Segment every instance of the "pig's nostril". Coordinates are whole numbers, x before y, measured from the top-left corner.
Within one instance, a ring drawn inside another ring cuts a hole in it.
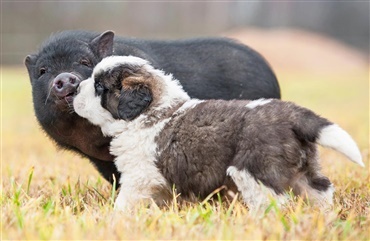
[[[76,77],[72,77],[72,75],[69,79],[69,81],[71,84],[75,84],[76,80]]]
[[[55,87],[58,89],[62,89],[63,87],[63,81],[61,80],[57,80],[55,83]]]

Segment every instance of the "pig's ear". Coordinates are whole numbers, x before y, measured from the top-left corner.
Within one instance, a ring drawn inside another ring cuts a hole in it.
[[[98,36],[92,40],[90,44],[92,48],[100,59],[102,59],[105,57],[112,55],[113,51],[113,44],[114,36],[114,32],[110,31],[106,31]]]
[[[29,66],[35,65],[37,57],[35,54],[30,54],[32,55],[27,55],[24,60],[24,63],[28,69]]]
[[[125,120],[130,121],[134,119],[138,116],[149,106],[152,101],[152,94],[149,88],[145,86],[139,85],[132,88],[126,89],[122,88],[119,99],[118,110],[119,118]]]
[[[33,54],[26,56],[25,60],[24,58],[24,63],[27,68],[29,75],[31,76],[33,72],[34,67],[36,63],[37,57],[37,55]]]

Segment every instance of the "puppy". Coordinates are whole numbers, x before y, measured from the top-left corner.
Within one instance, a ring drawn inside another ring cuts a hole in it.
[[[152,199],[159,204],[169,198],[173,185],[183,199],[204,198],[218,188],[224,185],[232,189],[234,185],[241,194],[243,200],[252,210],[268,202],[270,196],[281,198],[286,191],[292,190],[294,194],[310,198],[321,205],[332,204],[333,186],[329,179],[320,173],[317,149],[317,144],[337,150],[359,165],[364,166],[359,149],[349,134],[338,126],[308,110],[291,103],[273,99],[245,100],[204,100],[190,99],[177,80],[161,71],[152,67],[147,61],[133,56],[104,58],[94,69],[92,77],[81,83],[73,104],[77,114],[100,126],[104,135],[113,137],[110,148],[111,154],[116,156],[115,162],[118,171],[122,173],[120,180],[121,188],[115,204],[116,209],[128,210],[138,201]]]

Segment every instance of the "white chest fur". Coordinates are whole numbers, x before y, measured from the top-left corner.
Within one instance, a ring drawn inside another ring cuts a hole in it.
[[[170,119],[166,119],[152,126],[147,128],[143,128],[139,122],[133,122],[127,123],[125,129],[122,133],[117,136],[112,140],[110,150],[112,155],[117,157],[115,161],[119,171],[124,171],[128,166],[132,165],[137,166],[141,164],[141,163],[146,165],[155,162],[155,160],[157,145],[155,142],[155,138],[160,132],[164,126]]]
[[[120,185],[121,183],[121,190],[115,203],[115,208],[121,210],[130,208],[140,200],[149,199],[156,195],[159,189],[168,188],[167,182],[156,166],[156,159],[157,145],[155,142],[155,138],[170,119],[168,118],[150,127],[143,127],[140,120],[126,123],[120,135],[117,136],[112,140],[110,150],[112,155],[116,156],[115,163],[118,170],[121,174]]]

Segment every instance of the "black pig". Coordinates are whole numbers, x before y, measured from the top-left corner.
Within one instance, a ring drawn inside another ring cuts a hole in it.
[[[38,53],[26,56],[25,63],[31,80],[33,100],[36,116],[41,126],[48,135],[60,147],[74,151],[88,158],[105,178],[112,182],[112,174],[116,174],[116,180],[119,177],[108,148],[111,138],[103,136],[99,127],[93,126],[86,120],[74,113],[72,103],[78,84],[90,76],[95,65],[106,56],[115,55],[132,55],[149,60],[154,67],[173,74],[176,79],[180,80],[185,90],[192,98],[207,99],[248,99],[269,98],[280,98],[280,89],[276,78],[272,70],[264,58],[255,51],[246,46],[229,39],[221,38],[205,38],[169,41],[147,40],[131,38],[114,37],[114,32],[108,31],[101,34],[85,31],[64,31],[53,35],[42,44]]]

